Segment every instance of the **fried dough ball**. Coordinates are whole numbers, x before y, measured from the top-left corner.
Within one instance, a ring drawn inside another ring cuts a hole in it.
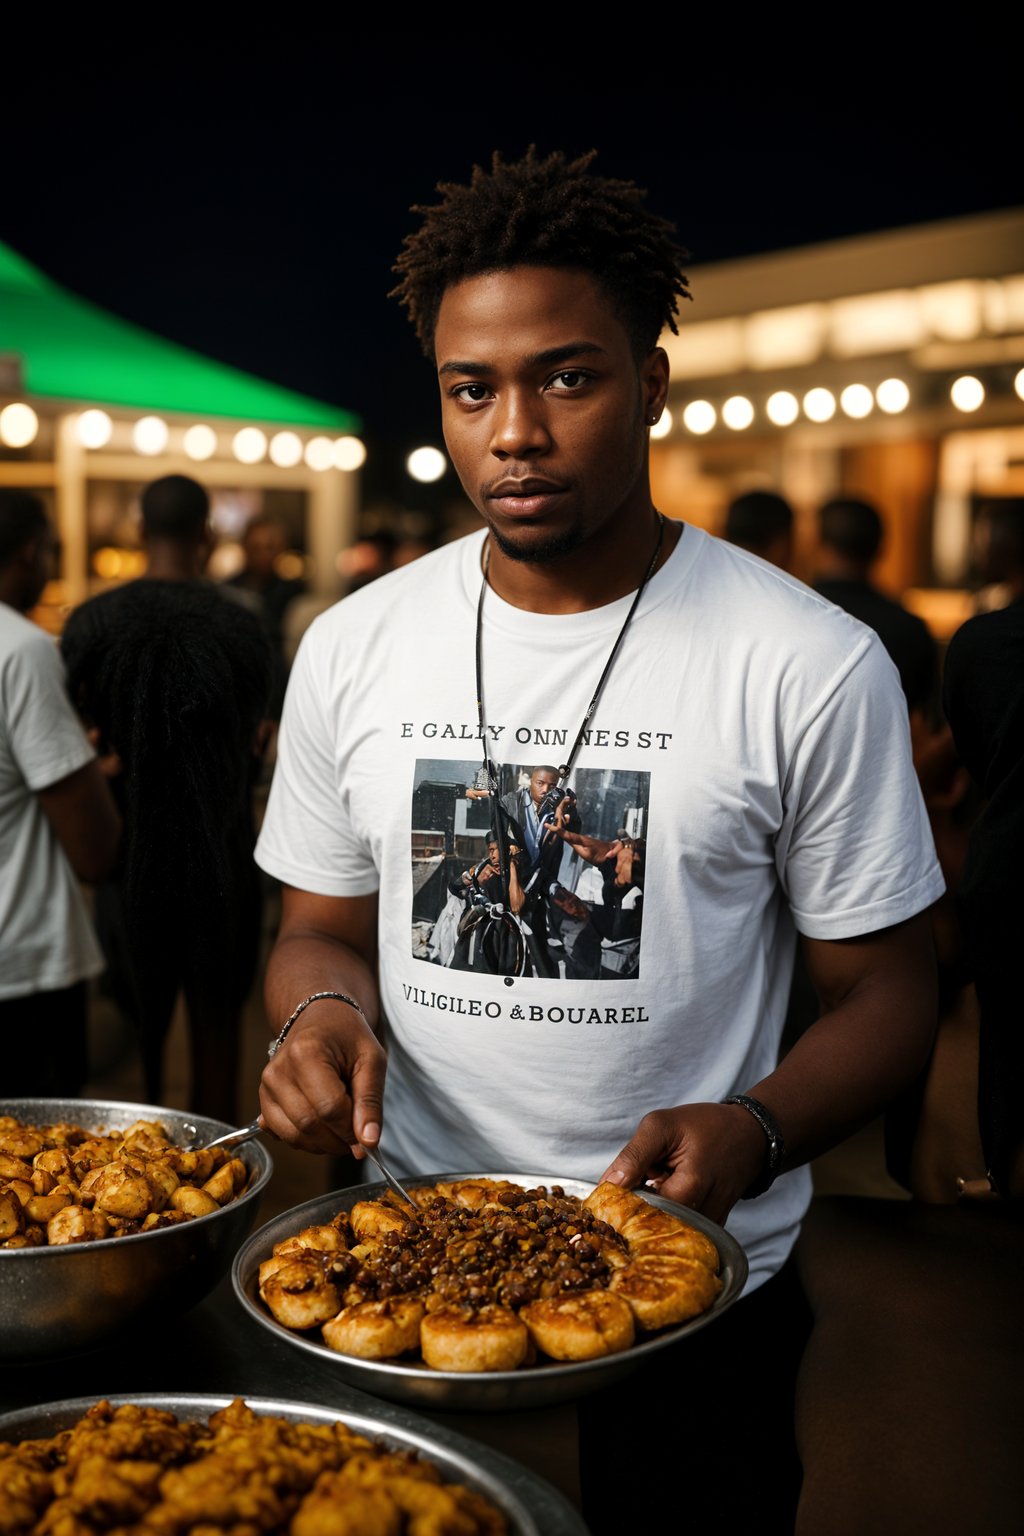
[[[364,1359],[384,1359],[401,1355],[417,1348],[420,1341],[420,1326],[425,1314],[424,1302],[412,1296],[400,1296],[377,1301],[365,1301],[343,1308],[336,1317],[323,1324],[322,1335],[332,1350]]]
[[[163,1161],[182,1179],[203,1183],[211,1177],[216,1170],[217,1162],[214,1149],[199,1149],[192,1151],[171,1148],[164,1156]]]
[[[218,1202],[203,1189],[197,1189],[189,1185],[180,1185],[171,1196],[170,1205],[173,1210],[182,1212],[190,1218],[208,1215],[220,1209]]]
[[[24,1232],[26,1224],[24,1205],[17,1192],[8,1186],[0,1190],[0,1241],[5,1242],[20,1235]]]
[[[248,1172],[243,1161],[238,1158],[232,1158],[203,1184],[202,1188],[222,1206],[230,1202],[244,1187],[248,1177]]]
[[[484,1177],[450,1182],[439,1182],[435,1187],[437,1193],[463,1207],[474,1211],[482,1209],[485,1204],[492,1202],[499,1191],[512,1187],[509,1181]]]
[[[334,1480],[329,1483],[321,1479],[294,1516],[290,1528],[291,1536],[401,1536],[404,1524],[401,1512],[383,1489],[364,1489],[350,1483],[339,1489]]]
[[[307,1227],[298,1233],[275,1245],[275,1253],[283,1255],[299,1252],[308,1249],[328,1253],[348,1252],[348,1247],[344,1235],[333,1223]]]
[[[387,1232],[406,1232],[416,1219],[412,1214],[376,1201],[361,1201],[354,1205],[350,1213],[351,1228],[360,1242],[371,1241]]]
[[[704,1265],[713,1273],[717,1273],[720,1265],[718,1250],[708,1237],[696,1229],[680,1222],[675,1229],[638,1239],[627,1233],[631,1257],[636,1259],[658,1256],[673,1256],[689,1259]]]
[[[488,1304],[478,1310],[455,1305],[444,1306],[425,1315],[420,1330],[421,1353],[426,1364],[437,1370],[464,1372],[515,1370],[527,1358],[530,1336],[527,1327],[511,1309],[497,1304]]]
[[[629,1348],[634,1343],[635,1333],[633,1314],[627,1302],[608,1290],[592,1290],[540,1299],[523,1307],[519,1314],[526,1325],[535,1344],[546,1354],[557,1360],[583,1360],[603,1357]]]
[[[154,1190],[147,1177],[119,1160],[101,1168],[95,1181],[83,1180],[82,1191],[84,1195],[87,1183],[96,1206],[109,1216],[126,1220],[141,1220],[154,1206]]]
[[[63,1209],[72,1204],[74,1197],[70,1191],[59,1188],[51,1193],[44,1195],[34,1195],[25,1203],[25,1217],[30,1221],[44,1226]]]
[[[58,1148],[54,1147],[45,1150],[36,1155],[33,1161],[34,1170],[42,1170],[58,1181],[69,1183],[77,1183],[78,1177],[71,1154],[67,1148]]]
[[[52,1246],[65,1244],[100,1240],[111,1235],[111,1224],[102,1211],[90,1210],[81,1206],[68,1206],[51,1218],[46,1227],[47,1242]]]
[[[329,1277],[325,1259],[311,1250],[304,1255],[290,1260],[260,1285],[260,1295],[278,1322],[287,1328],[308,1329],[328,1321],[340,1311],[341,1301],[336,1286]]]
[[[685,1258],[666,1255],[637,1259],[613,1274],[610,1284],[611,1291],[620,1296],[629,1304],[640,1327],[649,1331],[685,1321],[707,1310],[721,1289],[721,1281],[705,1264]]]
[[[626,1221],[640,1211],[647,1204],[634,1191],[603,1181],[584,1199],[583,1204],[594,1215],[620,1233]]]
[[[0,1117],[0,1152],[21,1160],[28,1161],[45,1148],[45,1138],[37,1128],[21,1124],[11,1116]]]
[[[30,1181],[32,1173],[32,1165],[24,1159],[5,1152],[0,1151],[0,1178],[5,1180],[14,1179]]]

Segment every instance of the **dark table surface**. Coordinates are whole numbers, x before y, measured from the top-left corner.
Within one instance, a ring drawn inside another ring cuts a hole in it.
[[[4,1366],[0,1374],[0,1411],[5,1413],[69,1399],[172,1393],[272,1398],[373,1416],[389,1425],[427,1435],[440,1444],[471,1457],[506,1483],[529,1510],[544,1536],[589,1536],[577,1508],[575,1407],[569,1405],[520,1413],[455,1414],[414,1411],[346,1385],[327,1364],[274,1338],[247,1315],[235,1296],[227,1274],[204,1302],[185,1313],[128,1329],[100,1351]]]

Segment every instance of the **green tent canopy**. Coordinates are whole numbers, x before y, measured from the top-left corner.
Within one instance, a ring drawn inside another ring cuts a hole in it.
[[[356,415],[221,364],[116,317],[63,289],[0,241],[0,356],[13,354],[20,360],[23,389],[31,395],[86,403],[324,428],[344,433],[357,432],[362,424]]]

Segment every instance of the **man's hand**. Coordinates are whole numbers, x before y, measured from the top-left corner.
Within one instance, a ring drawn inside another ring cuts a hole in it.
[[[555,828],[561,839],[575,849],[586,862],[593,864],[600,864],[613,857],[617,858],[626,846],[620,838],[612,841],[601,839],[576,832]]]
[[[263,1122],[274,1135],[307,1152],[348,1155],[364,1142],[374,1147],[380,1137],[386,1056],[373,1033],[351,1006],[327,997],[308,1006],[264,1070],[259,1092]]]
[[[700,1103],[649,1112],[641,1121],[633,1136],[602,1176],[603,1180],[632,1188],[647,1182],[660,1194],[702,1213],[722,1226],[735,1204],[763,1171],[768,1144],[760,1126],[742,1106]]]
[[[358,1000],[368,1023],[348,1004],[333,998],[318,999],[305,1008],[264,1070],[260,1090],[261,1114],[268,1129],[282,1140],[309,1152],[359,1156],[359,1145],[375,1146],[380,1137],[386,1056],[373,1031],[378,1011],[376,971],[377,897],[334,898],[321,896],[286,886],[282,888],[282,913],[277,938],[268,964],[265,988],[266,1011],[276,1031],[303,998],[320,991],[342,992]]]

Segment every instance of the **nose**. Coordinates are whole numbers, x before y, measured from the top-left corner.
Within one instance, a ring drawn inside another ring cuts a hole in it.
[[[512,389],[496,397],[492,418],[491,452],[499,460],[533,458],[549,451],[552,442],[543,402],[533,391]]]

